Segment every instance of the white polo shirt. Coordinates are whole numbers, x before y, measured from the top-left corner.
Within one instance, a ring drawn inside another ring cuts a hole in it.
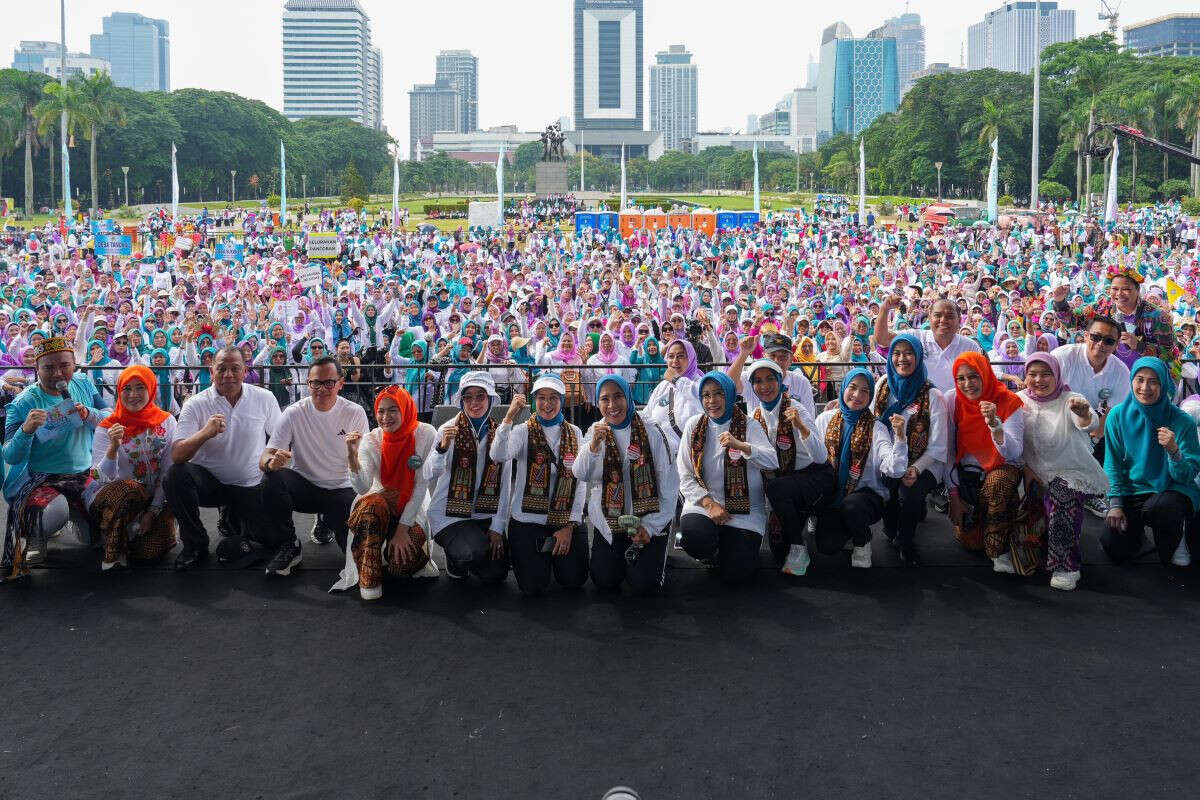
[[[342,397],[337,397],[334,406],[326,412],[318,410],[309,396],[287,407],[271,436],[268,447],[289,450],[293,457],[289,467],[318,487],[325,489],[350,488],[350,482],[345,441],[346,434],[355,431],[365,435],[370,427],[363,407]]]
[[[1071,390],[1085,397],[1094,410],[1100,411],[1103,402],[1106,411],[1121,402],[1131,393],[1130,369],[1114,355],[1110,355],[1102,370],[1097,374],[1088,361],[1084,343],[1061,345],[1050,353],[1059,361],[1061,368],[1061,380],[1070,386]],[[1108,390],[1108,396],[1102,400],[1100,394],[1102,390]]]
[[[224,414],[226,421],[226,430],[202,444],[189,463],[206,468],[223,484],[244,487],[254,487],[262,481],[262,474],[259,468],[259,460],[269,436],[273,433],[281,417],[281,412],[277,400],[268,390],[244,383],[241,396],[236,405],[232,405],[211,386],[190,398],[183,405],[172,441],[181,441],[193,435],[206,425],[212,414]]]
[[[981,352],[979,345],[974,341],[956,333],[953,341],[944,350],[936,343],[932,331],[924,329],[916,331],[904,331],[918,336],[924,351],[924,362],[930,382],[943,393],[955,391],[955,384],[952,369],[954,361],[961,355],[968,352]]]

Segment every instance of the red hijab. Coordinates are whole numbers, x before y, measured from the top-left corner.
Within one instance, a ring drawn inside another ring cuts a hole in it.
[[[122,370],[118,378],[117,384],[115,409],[107,418],[99,423],[99,427],[108,428],[118,423],[125,427],[123,441],[127,442],[145,430],[161,425],[169,415],[167,411],[163,410],[156,405],[157,389],[157,380],[153,371],[144,365],[131,365]],[[148,392],[148,402],[139,412],[133,412],[126,408],[121,399],[122,390],[132,380],[142,381]]]
[[[408,463],[415,453],[415,433],[419,424],[415,404],[410,394],[400,386],[392,385],[382,390],[376,398],[374,407],[377,418],[381,402],[385,398],[391,399],[399,409],[401,420],[399,428],[393,432],[382,431],[380,481],[383,487],[396,492],[396,508],[402,511],[412,496],[415,480],[415,469]]]
[[[972,351],[963,354],[956,358],[952,366],[952,375],[956,378],[960,367],[965,365],[979,374],[982,380],[983,390],[978,398],[970,399],[956,386],[956,397],[954,419],[957,431],[957,460],[961,461],[968,454],[975,457],[985,471],[989,471],[1005,462],[997,450],[990,430],[979,408],[981,402],[986,401],[995,404],[998,418],[1003,422],[1023,407],[1021,400],[998,380],[986,358],[981,353]]]

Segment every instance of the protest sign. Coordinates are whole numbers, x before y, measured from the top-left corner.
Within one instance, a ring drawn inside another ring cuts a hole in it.
[[[118,234],[96,234],[94,242],[94,251],[97,256],[128,256],[132,254],[132,237]]]
[[[309,232],[306,247],[306,254],[311,258],[336,258],[340,253],[340,243],[335,232]]]

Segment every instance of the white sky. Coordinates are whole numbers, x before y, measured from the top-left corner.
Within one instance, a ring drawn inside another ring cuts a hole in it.
[[[373,42],[382,49],[384,124],[404,147],[408,137],[408,91],[413,84],[433,81],[436,52],[442,49],[469,49],[479,58],[479,126],[515,124],[523,130],[537,129],[573,111],[573,41],[571,0],[457,0],[446,4],[407,0],[360,0],[372,23]],[[805,0],[645,0],[644,64],[653,64],[654,54],[672,44],[686,44],[699,68],[699,122],[701,129],[744,129],[747,113],[764,114],[790,89],[804,84],[809,55],[817,57],[821,30],[841,17],[857,37],[905,10],[905,3],[892,0],[860,0],[847,6]],[[67,48],[87,52],[90,34],[100,32],[102,16],[118,10],[168,19],[171,31],[172,89],[191,87],[230,91],[261,100],[278,109],[282,105],[281,28],[283,0],[67,0]],[[928,0],[911,4],[926,25],[926,61],[958,64],[968,26],[1001,4],[1001,0]],[[20,40],[59,39],[58,3],[53,0],[0,0],[6,22],[0,30],[0,64],[9,65]],[[1125,0],[1121,25],[1191,8],[1187,0]],[[1064,0],[1059,7],[1075,9],[1077,36],[1099,32],[1107,24],[1098,20],[1099,0]],[[648,110],[650,88],[646,80],[644,100]]]

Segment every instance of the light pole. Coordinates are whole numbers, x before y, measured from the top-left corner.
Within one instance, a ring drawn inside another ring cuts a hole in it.
[[[800,153],[801,149],[799,136],[796,140],[796,156],[795,179],[795,193],[798,195],[800,191]]]
[[[937,171],[937,197],[939,204],[942,200],[942,188],[941,175],[943,164],[944,163],[940,161],[935,162],[935,167]]]
[[[1041,1],[1037,0],[1035,4],[1035,21],[1034,30],[1035,56],[1033,72],[1033,116],[1032,120],[1031,187],[1030,209],[1035,211],[1038,207],[1038,200],[1039,188],[1038,184],[1039,168],[1040,86],[1040,56],[1041,52],[1040,31]]]
[[[230,203],[234,205],[236,201],[235,188],[235,181],[237,170],[231,168],[230,172],[231,176],[231,198]]]
[[[124,178],[124,197],[126,206],[130,206],[128,182],[128,174],[130,167],[128,166],[122,166],[121,168]]]
[[[814,187],[813,183],[814,177],[814,173],[810,171],[808,174],[809,180],[809,192],[811,195],[814,191]]]
[[[306,174],[302,174],[302,196],[305,204],[307,200],[306,193]]]

